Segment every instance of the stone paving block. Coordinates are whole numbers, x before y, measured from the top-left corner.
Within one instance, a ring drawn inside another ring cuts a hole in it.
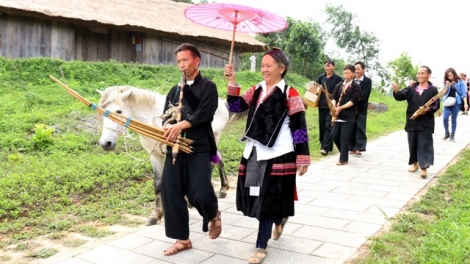
[[[143,245],[149,243],[153,241],[153,239],[133,234],[132,234],[107,243],[107,244],[111,246],[123,249],[131,250]]]
[[[377,224],[366,223],[357,221],[353,221],[343,228],[344,231],[350,231],[348,232],[358,233],[367,236],[371,236],[381,229],[383,225]]]
[[[323,199],[317,199],[310,203],[310,204],[322,207],[331,208],[341,209],[355,211],[359,211],[361,212],[365,210],[371,206],[369,205],[368,205],[357,203],[338,201],[329,200]]]
[[[242,241],[235,240],[223,238],[218,237],[216,240],[206,239],[201,239],[196,242],[198,243],[193,243],[193,247],[199,250],[204,251],[208,253],[222,255],[228,257],[239,258],[243,259],[251,254],[255,246],[255,242],[250,243]]]
[[[414,194],[395,193],[389,193],[383,198],[385,199],[396,200],[408,202],[414,195]]]
[[[364,189],[371,190],[380,191],[393,192],[400,193],[413,194],[417,193],[420,189],[420,188],[398,187],[399,186],[387,186],[374,184],[370,184]]]
[[[359,234],[341,230],[336,230],[325,228],[316,227],[310,226],[304,226],[293,234],[296,236],[314,240],[346,246],[353,247],[360,247],[366,240],[366,236]]]
[[[277,240],[270,240],[269,242],[268,249],[275,248],[282,250],[295,252],[305,254],[309,254],[315,250],[324,243],[323,242],[314,240],[291,236],[283,233],[281,237]]]
[[[325,243],[313,252],[312,254],[318,256],[331,259],[338,262],[338,263],[342,263],[347,260],[350,256],[354,254],[357,250],[357,248],[338,245],[337,244]]]
[[[426,185],[424,181],[423,183],[422,181],[420,182],[403,182],[398,186],[401,187],[410,188],[421,189]]]
[[[77,258],[83,260],[87,261],[94,264],[130,264],[128,263],[139,264],[165,263],[163,262],[158,262],[158,260],[154,258],[137,253],[126,250],[120,249],[106,245],[101,245],[78,256]]]
[[[385,174],[379,179],[396,180],[398,179],[404,182],[417,183],[422,183],[424,187],[430,180],[430,178],[423,179],[418,175],[420,174],[415,174],[407,172],[403,172],[403,175],[395,175]]]
[[[361,196],[353,196],[346,201],[351,202],[362,203],[366,204],[380,206],[392,207],[399,208],[403,207],[406,203],[406,201],[394,200],[387,199],[383,198],[377,198]]]
[[[353,176],[353,178],[359,177],[364,178],[379,179],[383,176],[383,172],[382,174],[375,173],[363,172],[348,172],[348,176]]]
[[[258,229],[259,223],[257,219],[248,217],[244,217],[231,223],[231,225],[236,226],[243,227],[251,229]]]
[[[195,244],[199,242],[192,239],[193,249],[189,250],[182,251],[175,255],[169,256],[164,256],[162,252],[175,243],[169,243],[162,241],[156,240],[151,243],[142,246],[132,251],[143,256],[151,257],[156,261],[162,261],[158,263],[171,263],[192,264],[196,264],[201,262],[209,258],[215,254],[195,248]],[[133,263],[132,261],[127,263]]]
[[[339,263],[329,259],[321,257],[311,255],[296,253],[291,251],[287,251],[274,248],[270,248],[263,264],[285,264],[289,263],[296,264],[339,264]]]
[[[321,215],[325,212],[329,210],[328,208],[320,207],[311,205],[297,204],[296,202],[295,206],[295,210],[298,212],[300,212],[304,213],[308,215]]]
[[[165,233],[165,229],[163,225],[153,225],[155,226],[146,227],[146,228],[135,233],[137,235],[145,237],[170,243],[174,243],[175,240],[170,238],[166,237]],[[207,235],[203,233],[193,232],[191,233],[190,234],[190,239],[192,240],[196,240]]]
[[[372,184],[382,185],[391,186],[399,186],[404,182],[397,180],[393,180],[379,179],[381,178],[376,179],[361,177],[355,177],[355,178],[350,181],[353,182],[363,183]],[[350,187],[352,187],[351,185]]]
[[[289,222],[300,224],[304,225],[322,227],[327,228],[336,229],[340,230],[347,225],[351,222],[349,220],[341,219],[337,219],[328,217],[320,216],[314,216],[301,213],[296,213],[296,215],[292,217],[289,218]]]
[[[246,264],[247,262],[247,260],[230,257],[219,255],[215,255],[200,263],[202,264]]]
[[[352,196],[356,195],[357,196],[371,197],[380,198],[384,197],[390,192],[385,191],[367,190],[363,188],[351,188],[343,187],[339,187],[335,189],[331,192],[343,194],[347,194]]]
[[[322,175],[316,174],[311,176],[311,177],[315,177],[319,181],[325,179],[333,180],[348,181],[352,179],[357,175],[361,175],[363,173],[358,173],[356,174],[352,172],[346,175],[344,174],[336,174]],[[299,180],[297,180],[298,185],[299,184]]]
[[[383,215],[371,214],[370,213],[358,212],[343,210],[336,209],[332,209],[323,214],[323,216],[324,216],[341,219],[343,219],[368,223],[384,225],[387,221]]]
[[[56,262],[55,264],[91,264],[91,262],[90,262],[75,258],[70,258],[60,262]],[[47,262],[39,262],[40,264],[44,264],[49,263]],[[52,262],[49,262],[50,263],[52,264]]]
[[[340,194],[329,192],[320,191],[306,190],[301,190],[298,193],[299,197],[323,198],[334,200],[343,201],[350,197],[352,195],[348,194]],[[311,199],[308,203],[309,203],[315,199]]]
[[[297,188],[298,195],[298,199],[299,200],[295,201],[296,206],[300,205],[304,205],[309,203],[315,199],[314,197],[307,196],[303,194],[301,194],[302,190],[298,189]],[[310,190],[308,190],[308,192],[313,192]]]
[[[352,181],[348,181],[334,180],[327,179],[323,180],[316,184],[323,185],[328,185],[338,187],[342,187],[346,186],[352,188],[364,188],[369,184],[367,183],[354,182],[351,180]]]
[[[315,184],[303,183],[297,183],[302,190],[306,190],[321,191],[328,192],[334,189],[335,188],[334,186],[322,185]]]

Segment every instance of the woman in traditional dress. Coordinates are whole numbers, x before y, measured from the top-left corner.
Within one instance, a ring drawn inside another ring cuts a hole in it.
[[[296,173],[303,176],[310,164],[307,129],[305,115],[305,108],[298,91],[286,84],[284,77],[288,69],[289,60],[282,50],[276,48],[268,51],[264,54],[261,64],[261,70],[264,80],[250,88],[240,95],[240,86],[236,83],[234,70],[231,64],[225,66],[225,75],[228,81],[227,96],[230,111],[235,112],[248,111],[246,129],[242,141],[246,142],[239,169],[236,200],[237,209],[247,216],[257,218],[259,222],[259,226],[255,252],[249,259],[249,263],[261,263],[267,254],[268,241],[271,237],[272,228],[274,223],[273,240],[279,239],[289,216],[294,216],[294,201],[297,197],[296,188]]]

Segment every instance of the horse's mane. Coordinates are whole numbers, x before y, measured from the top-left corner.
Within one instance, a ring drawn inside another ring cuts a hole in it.
[[[99,101],[99,105],[103,107],[109,103],[113,101],[120,105],[124,105],[119,94],[123,93],[131,89],[128,99],[133,101],[137,103],[148,104],[153,104],[156,102],[158,94],[155,92],[135,87],[129,86],[111,86],[104,90]]]

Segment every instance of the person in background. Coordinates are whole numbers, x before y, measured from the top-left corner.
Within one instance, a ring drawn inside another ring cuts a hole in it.
[[[251,65],[250,63],[250,69],[252,72],[256,71],[256,57],[254,53],[251,53],[253,54],[249,57]]]
[[[326,97],[325,93],[321,93],[318,109],[319,135],[319,139],[321,146],[320,154],[326,155],[333,150],[333,142],[331,134],[332,128],[332,122],[331,124],[332,117],[328,106]],[[324,87],[324,83],[326,84],[327,90],[330,95],[332,94],[337,84],[342,83],[342,78],[334,72],[335,68],[335,62],[331,60],[326,60],[324,63],[324,67],[325,73],[318,77],[317,83]]]
[[[468,111],[467,97],[467,93],[466,84],[459,77],[456,72],[453,68],[449,68],[445,71],[444,78],[444,86],[448,82],[452,83],[450,87],[447,91],[443,98],[444,103],[449,97],[455,97],[455,104],[451,106],[444,107],[443,118],[443,122],[445,131],[444,140],[450,138],[450,141],[455,141],[455,135],[457,124],[457,117],[461,104],[463,103],[465,111]],[[451,115],[451,131],[449,134],[449,115]]]
[[[301,176],[305,174],[311,161],[309,151],[305,109],[299,92],[294,88],[288,86],[284,79],[290,62],[282,50],[274,48],[267,51],[263,56],[261,63],[261,70],[264,80],[248,89],[240,96],[240,87],[236,82],[235,72],[232,64],[226,65],[224,74],[228,80],[227,95],[227,100],[230,112],[239,112],[248,111],[246,128],[242,141],[246,141],[239,168],[236,195],[236,202],[237,210],[242,211],[244,215],[258,219],[259,225],[255,250],[249,259],[248,263],[262,263],[268,252],[267,248],[274,223],[273,240],[279,239],[288,218],[294,215],[294,201],[297,197],[296,186],[296,172]]]
[[[352,131],[350,142],[350,154],[361,155],[361,152],[366,151],[367,138],[366,131],[366,127],[368,108],[368,104],[371,91],[372,87],[372,80],[363,74],[366,68],[365,64],[361,61],[357,61],[354,65],[355,69],[355,80],[361,87],[361,99],[357,105],[357,113],[355,119],[354,125]]]
[[[467,105],[470,105],[470,79],[467,79],[467,77],[466,73],[460,73],[459,76],[462,81],[466,84],[467,92],[467,98],[466,96]],[[464,104],[461,104],[460,109],[464,115],[468,115],[468,109],[466,110],[465,111]]]
[[[343,73],[344,81],[336,85],[332,95],[332,102],[336,108],[335,116],[336,120],[333,124],[332,133],[332,138],[340,153],[339,161],[335,165],[345,165],[348,163],[349,155],[349,147],[351,134],[354,124],[357,110],[357,106],[361,98],[361,87],[358,83],[354,81],[355,66],[349,64],[344,67]]]
[[[168,110],[170,103],[176,106],[180,93],[180,88],[184,91],[183,95],[181,121],[173,121],[163,127],[164,131],[164,137],[170,142],[175,142],[179,135],[183,135],[188,138],[193,140],[193,154],[179,153],[173,165],[172,149],[168,146],[162,175],[161,188],[163,207],[165,214],[165,232],[167,237],[176,239],[175,243],[164,251],[165,256],[174,255],[181,251],[191,249],[193,244],[189,238],[189,221],[188,202],[194,206],[202,217],[202,232],[209,232],[209,238],[214,239],[220,235],[222,226],[221,219],[221,214],[218,208],[218,201],[211,180],[211,155],[216,152],[213,135],[211,131],[211,123],[218,105],[218,94],[216,84],[202,76],[199,71],[199,66],[201,58],[201,53],[197,47],[191,44],[185,43],[176,48],[175,52],[178,69],[182,72],[185,83],[184,89],[177,85],[170,90],[166,98],[164,112]],[[185,199],[186,195],[188,203]]]
[[[427,170],[434,161],[433,136],[435,125],[434,113],[439,109],[439,99],[435,100],[431,105],[425,108],[424,114],[418,116],[417,118],[411,119],[413,115],[419,108],[423,106],[439,93],[438,90],[429,80],[431,76],[431,69],[426,66],[422,66],[418,69],[417,80],[418,81],[400,91],[397,83],[392,84],[394,100],[400,101],[407,100],[406,119],[405,130],[407,134],[409,150],[409,163],[411,166],[408,171],[414,172],[421,168],[420,177],[427,178]]]

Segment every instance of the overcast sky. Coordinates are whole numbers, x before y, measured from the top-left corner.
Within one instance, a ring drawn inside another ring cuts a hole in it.
[[[470,22],[470,1],[462,0],[433,1],[415,0],[381,0],[290,0],[284,1],[262,0],[209,0],[209,2],[238,4],[262,9],[281,16],[285,18],[289,16],[295,19],[307,21],[311,19],[323,25],[326,18],[324,9],[327,3],[337,6],[342,5],[347,11],[356,15],[357,22],[361,30],[372,32],[380,41],[380,52],[379,59],[383,64],[398,57],[401,53],[406,52],[411,56],[414,64],[427,65],[432,69],[434,78],[438,81],[440,86],[446,69],[452,67],[458,72],[470,73],[470,33],[468,29]],[[330,53],[333,50],[325,50]]]

